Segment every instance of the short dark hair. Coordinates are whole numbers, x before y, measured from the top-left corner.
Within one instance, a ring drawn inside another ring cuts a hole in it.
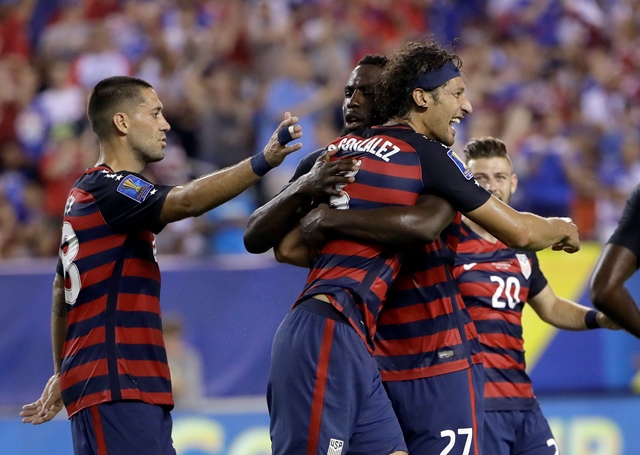
[[[471,160],[476,159],[485,159],[498,157],[507,159],[511,164],[511,160],[507,151],[506,145],[502,140],[489,136],[485,137],[479,138],[472,138],[466,145],[463,151],[466,157],[465,160],[467,163]]]
[[[362,58],[358,61],[357,66],[366,65],[370,65],[383,68],[387,65],[388,59],[386,56],[378,54],[367,54]]]
[[[460,58],[455,54],[448,51],[433,39],[408,41],[402,48],[390,57],[381,77],[378,101],[385,121],[397,117],[406,117],[411,111],[414,105],[411,87],[418,78],[427,72],[441,67],[451,60],[458,70],[462,65]]]
[[[149,88],[153,88],[151,84],[141,79],[129,76],[114,76],[101,80],[94,88],[89,99],[87,112],[91,127],[99,138],[105,137],[109,131],[109,126],[114,114],[128,105],[145,102],[142,93],[142,89]]]

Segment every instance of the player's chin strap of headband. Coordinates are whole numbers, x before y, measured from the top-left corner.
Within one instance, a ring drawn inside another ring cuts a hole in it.
[[[460,72],[457,68],[453,61],[449,60],[441,67],[428,71],[417,79],[412,85],[410,92],[417,88],[420,88],[426,91],[434,90],[453,78],[460,76]]]

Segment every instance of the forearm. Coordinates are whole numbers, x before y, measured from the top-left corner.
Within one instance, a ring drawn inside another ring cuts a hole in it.
[[[61,369],[62,353],[67,331],[67,316],[65,299],[64,294],[64,283],[62,277],[56,276],[53,288],[52,304],[51,327],[52,345],[54,368],[54,374],[59,374]]]
[[[161,214],[161,221],[165,224],[186,218],[201,215],[229,200],[240,194],[260,178],[252,169],[249,158],[235,165],[212,173],[194,180],[183,186],[178,186],[172,189],[167,196]]]
[[[274,248],[274,254],[278,262],[294,265],[305,268],[310,268],[312,260],[313,254],[310,248],[305,245],[298,227],[295,227],[285,235],[283,239]]]
[[[593,309],[587,307],[566,299],[557,297],[557,301],[553,306],[553,310],[548,312],[548,314],[540,314],[540,317],[546,322],[557,328],[561,329],[577,331],[587,330],[588,328],[585,323],[585,315]]]
[[[244,240],[245,248],[251,253],[257,254],[262,253],[272,248],[276,247],[283,238],[295,225],[299,219],[299,209],[310,199],[298,192],[298,185],[294,182],[265,205],[257,209],[249,218],[244,236]]]
[[[416,205],[408,207],[389,207],[367,210],[333,210],[325,212],[326,218],[322,220],[321,227],[328,236],[347,236],[366,242],[371,242],[395,245],[403,245],[416,243],[423,244],[430,243],[437,239],[443,229],[453,221],[457,212],[444,200],[431,195],[426,195],[421,197]]]
[[[592,300],[596,308],[601,311],[627,331],[640,339],[640,311],[634,299],[624,285],[608,289],[606,296],[592,296]]]

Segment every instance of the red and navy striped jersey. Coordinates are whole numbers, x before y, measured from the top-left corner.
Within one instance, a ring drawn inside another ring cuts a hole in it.
[[[160,272],[156,261],[154,235],[164,228],[159,219],[163,203],[171,187],[154,185],[137,174],[125,171],[114,172],[105,164],[88,170],[76,181],[69,194],[65,209],[57,274],[64,277],[68,328],[62,354],[60,381],[63,401],[70,416],[89,406],[118,400],[139,400],[153,404],[173,406],[170,377],[162,333],[160,305]]]
[[[526,365],[521,320],[523,306],[527,300],[535,296],[546,287],[547,281],[540,269],[536,253],[519,251],[509,248],[501,242],[492,243],[479,236],[463,223],[461,239],[454,273],[466,305],[477,328],[484,353],[485,381],[485,409],[490,411],[531,409],[536,405],[530,379],[525,370]]]
[[[461,213],[441,234],[439,239],[428,245],[411,249],[406,256],[400,272],[389,293],[387,301],[379,316],[375,342],[375,356],[384,381],[400,381],[431,377],[462,370],[482,362],[482,350],[475,327],[465,306],[453,276],[453,271],[460,233]]]
[[[414,205],[419,196],[426,193],[445,194],[454,207],[472,211],[487,201],[489,194],[477,185],[453,152],[438,142],[432,141],[405,125],[376,127],[342,137],[330,145],[340,149],[333,159],[352,157],[361,161],[359,170],[355,175],[355,181],[344,187],[345,196],[332,200],[332,206],[337,209],[367,209],[393,205],[398,206]],[[363,243],[348,239],[330,240],[314,259],[305,288],[297,302],[316,294],[328,294],[333,305],[349,320],[372,352],[377,317],[388,291],[400,268],[400,250],[386,246]],[[464,185],[469,191],[462,191],[459,185]]]

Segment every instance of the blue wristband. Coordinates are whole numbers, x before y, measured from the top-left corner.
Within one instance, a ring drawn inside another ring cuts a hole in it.
[[[267,172],[273,168],[267,161],[263,152],[259,152],[259,153],[253,156],[250,161],[253,172],[260,177],[264,176]]]
[[[586,328],[589,329],[595,329],[600,328],[600,326],[597,321],[597,319],[598,311],[592,309],[587,312],[584,319]]]

